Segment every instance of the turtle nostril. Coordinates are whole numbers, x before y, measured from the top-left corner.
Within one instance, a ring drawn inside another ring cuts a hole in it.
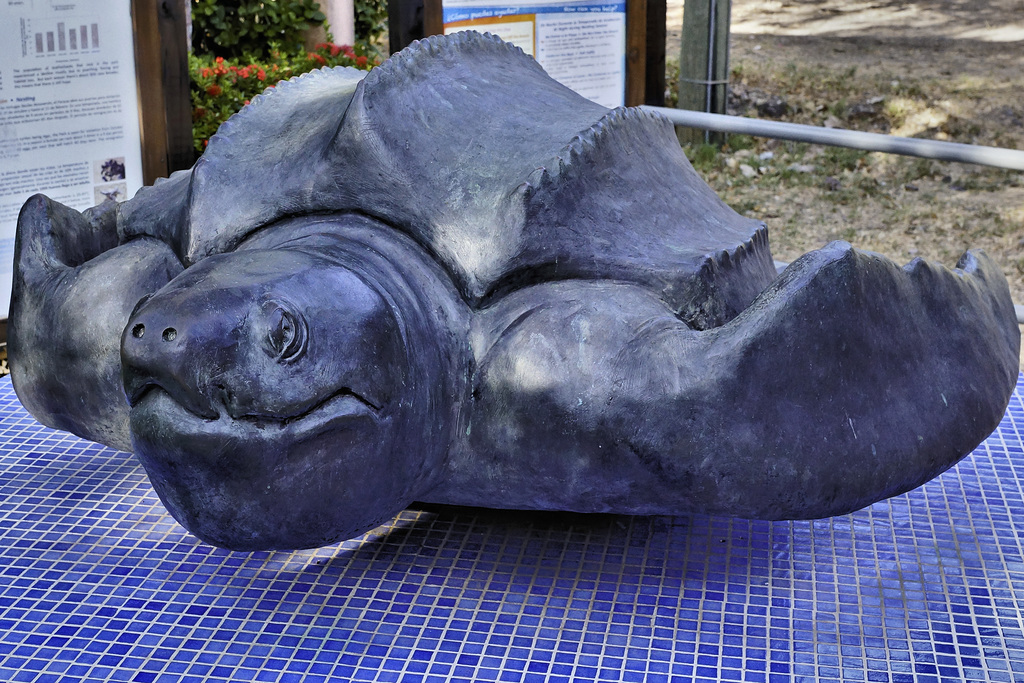
[[[132,335],[136,338],[143,338],[145,331],[145,326],[141,323],[134,326],[132,330]]]
[[[163,331],[162,336],[163,340],[168,342],[173,341],[176,337],[176,330],[173,328],[168,328]]]

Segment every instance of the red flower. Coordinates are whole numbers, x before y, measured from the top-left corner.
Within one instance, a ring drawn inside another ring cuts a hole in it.
[[[357,67],[365,67],[368,61],[366,56],[358,56],[355,60]]]
[[[208,146],[209,142],[209,140],[208,139],[204,139],[203,142],[203,146],[204,148]]]
[[[329,49],[330,49],[330,53],[332,57],[336,57],[341,51],[341,47],[337,45],[331,45]]]
[[[207,67],[204,67],[201,72],[201,74],[203,78],[207,78],[211,77],[212,73],[211,69]]]
[[[221,64],[224,62],[224,58],[222,57],[217,57],[216,56],[215,61],[217,64]]]
[[[257,72],[257,76],[258,80],[263,81],[267,80],[266,79],[266,72],[261,67]]]
[[[251,75],[248,68],[243,68],[238,71],[239,76],[243,78],[247,78]]]
[[[249,99],[245,99],[243,102],[243,105],[248,105],[250,104],[250,100]]]
[[[322,65],[326,65],[326,59],[322,56],[318,54],[314,53],[308,53],[309,59],[317,62]]]
[[[222,92],[222,88],[218,85],[214,84],[207,87],[206,91],[208,95],[213,96],[219,96]]]

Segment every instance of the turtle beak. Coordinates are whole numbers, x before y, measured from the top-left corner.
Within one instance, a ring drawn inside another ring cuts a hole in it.
[[[217,406],[216,393],[208,390],[208,380],[202,380],[196,360],[196,340],[187,324],[166,307],[145,301],[130,319],[122,335],[121,348],[122,380],[126,397],[130,406],[134,406],[153,389],[163,390],[190,413],[207,420],[218,419],[220,412]]]

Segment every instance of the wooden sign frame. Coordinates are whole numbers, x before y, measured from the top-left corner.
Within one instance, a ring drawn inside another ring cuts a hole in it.
[[[664,103],[665,39],[665,20],[666,0],[626,0],[626,56],[625,101],[627,106],[646,104],[660,105]],[[442,0],[389,0],[388,6],[389,16],[390,50],[395,52],[403,48],[415,39],[443,33],[443,17]]]

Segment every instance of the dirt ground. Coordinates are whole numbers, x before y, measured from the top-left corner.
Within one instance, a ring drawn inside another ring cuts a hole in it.
[[[1024,150],[1024,0],[938,0],[847,2],[840,0],[732,0],[730,113],[821,125]],[[747,138],[730,138],[721,152],[690,149],[694,164],[733,208],[768,222],[776,258],[787,261],[832,239],[844,239],[861,248],[880,252],[902,262],[918,256],[952,265],[966,248],[982,248],[995,258],[1008,277],[1015,302],[1024,304],[1024,173],[982,167]],[[678,57],[683,0],[669,0],[669,75]]]

